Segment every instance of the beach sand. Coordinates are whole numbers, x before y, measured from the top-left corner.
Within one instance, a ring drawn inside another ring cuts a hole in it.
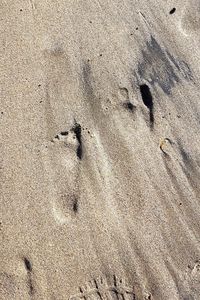
[[[1,95],[0,100],[0,184],[1,188],[0,199],[0,300],[11,300],[191,300],[200,299],[200,125],[200,62],[200,5],[198,0],[159,1],[153,0],[86,0],[82,1],[46,0],[13,1],[5,0],[0,3],[1,59],[0,80]]]

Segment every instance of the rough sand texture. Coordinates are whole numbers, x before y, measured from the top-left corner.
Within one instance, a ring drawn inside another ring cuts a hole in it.
[[[0,174],[1,196],[0,243],[0,299],[5,300],[110,300],[200,300],[200,205],[199,201],[200,155],[200,62],[200,2],[196,0],[101,0],[20,0],[2,0],[0,6],[0,17],[1,44],[0,51],[1,66],[0,75],[1,100]]]

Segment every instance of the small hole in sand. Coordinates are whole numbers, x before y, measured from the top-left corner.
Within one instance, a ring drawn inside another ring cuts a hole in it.
[[[76,214],[78,211],[78,201],[75,197],[73,204],[73,210]]]
[[[145,84],[141,85],[140,86],[140,91],[144,105],[147,107],[151,110],[153,106],[153,100],[149,87]]]
[[[132,103],[130,102],[128,102],[127,105],[128,109],[133,110],[134,107]]]
[[[176,10],[176,8],[172,8],[169,13],[170,14],[174,14]]]
[[[144,84],[142,85],[140,85],[140,91],[144,105],[149,109],[149,113],[151,128],[154,123],[154,119],[153,106],[153,98],[149,87],[147,86],[149,85]]]
[[[60,133],[62,136],[67,136],[68,135],[68,131],[64,131]]]
[[[24,258],[24,263],[27,270],[27,271],[31,272],[32,270],[31,262],[26,258]]]

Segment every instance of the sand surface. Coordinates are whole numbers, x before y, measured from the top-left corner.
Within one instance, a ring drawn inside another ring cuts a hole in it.
[[[0,60],[0,129],[0,199],[0,299],[7,300],[200,300],[200,294],[200,114],[200,2],[196,0],[40,0],[2,0],[0,6],[0,31],[1,35]]]

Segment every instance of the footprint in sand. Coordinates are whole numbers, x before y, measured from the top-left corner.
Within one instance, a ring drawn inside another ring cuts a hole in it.
[[[64,224],[71,220],[76,216],[79,210],[79,192],[78,194],[79,186],[79,175],[80,161],[82,160],[83,156],[81,133],[81,127],[79,124],[75,123],[73,127],[68,131],[63,131],[56,135],[52,140],[47,147],[45,156],[44,160],[49,178],[51,182],[51,194],[50,196],[52,204],[52,211],[55,221],[59,224]]]
[[[116,300],[114,299],[123,300],[132,300],[136,299],[133,287],[131,287],[127,286],[125,280],[122,278],[118,277],[114,275],[112,280],[109,283],[104,275],[97,278],[94,278],[88,282],[87,282],[79,288],[79,293],[74,295],[69,298],[69,300],[80,300],[84,298],[86,298],[90,300],[100,300],[98,299],[107,300]]]

